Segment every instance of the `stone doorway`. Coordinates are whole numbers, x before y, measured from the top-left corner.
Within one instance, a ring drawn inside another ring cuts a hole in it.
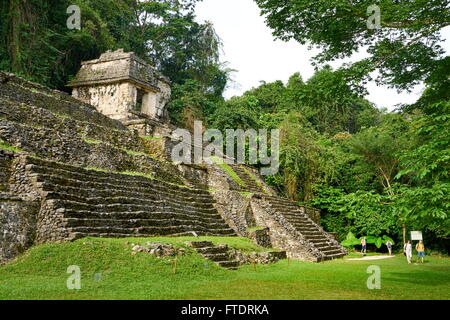
[[[143,103],[146,97],[145,97],[148,93],[145,92],[145,90],[138,88],[137,87],[136,102],[134,106],[134,111],[139,112],[143,112]]]

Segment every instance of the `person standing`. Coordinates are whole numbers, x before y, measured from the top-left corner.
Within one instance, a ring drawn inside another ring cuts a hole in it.
[[[411,264],[412,252],[412,247],[411,242],[409,239],[406,244],[404,246],[404,254],[405,254],[407,258],[408,264]]]
[[[391,254],[392,256],[392,242],[389,240],[387,240],[386,245],[390,256]]]
[[[416,246],[416,250],[418,254],[418,258],[417,261],[418,262],[420,258],[422,261],[422,263],[424,263],[424,259],[425,251],[424,245],[422,240],[420,240],[418,244]]]
[[[361,252],[362,253],[365,255],[366,253],[366,248],[367,244],[366,237],[363,237],[361,240],[362,249]]]

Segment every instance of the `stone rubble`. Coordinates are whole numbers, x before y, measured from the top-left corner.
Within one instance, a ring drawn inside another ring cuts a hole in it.
[[[172,245],[166,243],[158,242],[148,242],[144,245],[136,245],[132,244],[132,254],[134,255],[140,252],[148,253],[155,256],[159,258],[174,256],[181,256],[185,254],[185,248],[177,248]]]

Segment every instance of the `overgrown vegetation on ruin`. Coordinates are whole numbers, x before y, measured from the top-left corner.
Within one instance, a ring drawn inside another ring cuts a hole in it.
[[[315,61],[318,71],[309,79],[303,79],[296,69],[287,83],[279,81],[265,83],[227,101],[222,97],[229,80],[230,72],[219,59],[222,44],[211,23],[195,23],[195,7],[197,0],[172,1],[102,0],[52,0],[30,1],[0,0],[0,68],[54,88],[62,89],[78,70],[81,61],[95,58],[108,49],[124,48],[142,57],[173,80],[173,96],[168,108],[174,124],[190,128],[194,119],[203,120],[208,127],[223,130],[231,128],[281,129],[280,173],[268,177],[266,182],[280,193],[296,201],[321,209],[323,213],[322,223],[327,231],[337,232],[343,239],[350,231],[358,237],[390,235],[398,245],[402,243],[402,228],[423,230],[428,248],[449,252],[450,213],[450,102],[449,57],[443,48],[441,31],[449,25],[448,1],[409,1],[407,5],[400,1],[383,1],[379,4],[383,13],[382,26],[376,30],[368,30],[364,13],[374,1],[319,1],[308,0],[294,1],[256,0],[275,36],[281,39],[314,44],[322,49]],[[379,73],[377,83],[408,91],[415,84],[423,82],[426,87],[420,100],[412,105],[401,105],[391,113],[367,100],[365,85],[375,70]],[[335,70],[326,64],[334,59],[350,56],[364,46],[368,48],[369,57]],[[83,15],[81,31],[67,30],[66,25],[66,8],[72,4],[79,5]],[[130,154],[143,154],[125,150]]]

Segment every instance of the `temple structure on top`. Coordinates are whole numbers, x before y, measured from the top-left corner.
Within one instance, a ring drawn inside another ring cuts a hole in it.
[[[165,108],[170,99],[171,93],[170,80],[161,74],[132,52],[124,52],[122,48],[116,51],[108,51],[102,54],[98,59],[82,62],[82,66],[74,80],[70,81],[67,86],[72,88],[72,95],[77,99],[95,106],[98,111],[114,119],[120,120],[129,126],[138,130],[142,135],[151,134],[154,127],[152,123],[156,121],[160,124],[168,121],[168,114]]]

